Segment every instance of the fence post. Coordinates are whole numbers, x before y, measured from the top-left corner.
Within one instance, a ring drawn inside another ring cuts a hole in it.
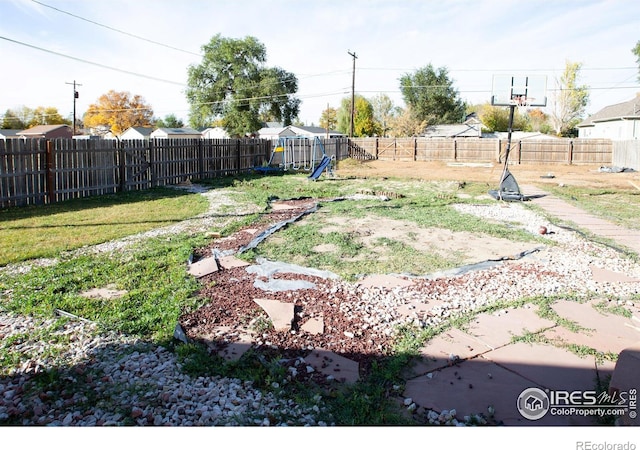
[[[119,178],[118,182],[119,188],[119,192],[124,192],[126,188],[126,151],[125,147],[124,142],[118,140],[116,146],[116,150],[118,157],[118,168]]]
[[[149,170],[149,187],[155,187],[156,180],[155,167],[155,144],[154,139],[149,139],[148,142],[149,143],[148,150],[148,162],[149,166],[147,170]],[[165,139],[168,143],[169,138]]]
[[[201,180],[204,179],[204,139],[200,139],[199,141],[198,148],[198,167],[199,177]]]
[[[413,161],[417,161],[417,149],[418,145],[417,144],[418,139],[416,136],[414,139],[414,148],[413,157]]]
[[[453,140],[453,159],[456,163],[458,159],[458,153],[457,140],[455,137]]]
[[[568,161],[567,161],[569,165],[572,165],[573,159],[574,148],[573,141],[571,138],[568,143],[569,148],[568,149]]]
[[[240,153],[241,147],[241,139],[237,139],[236,143],[237,159],[237,167],[236,174],[238,174],[240,173],[241,161]]]
[[[46,161],[47,169],[46,173],[47,187],[47,199],[49,203],[53,203],[55,200],[55,158],[53,152],[53,146],[51,140],[47,139],[46,142]]]

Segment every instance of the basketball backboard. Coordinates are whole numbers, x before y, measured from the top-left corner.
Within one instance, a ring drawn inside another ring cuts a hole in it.
[[[491,104],[495,106],[509,106],[513,105],[520,106],[543,107],[546,106],[547,99],[546,94],[546,87],[547,77],[544,75],[523,76],[509,75],[494,75],[492,89]]]

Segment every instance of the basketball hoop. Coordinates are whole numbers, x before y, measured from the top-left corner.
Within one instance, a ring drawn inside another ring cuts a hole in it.
[[[520,114],[525,114],[534,102],[534,99],[525,95],[513,95],[511,103],[517,107]]]

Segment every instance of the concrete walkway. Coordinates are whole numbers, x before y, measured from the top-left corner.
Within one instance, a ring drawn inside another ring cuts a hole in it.
[[[620,245],[629,249],[640,255],[640,230],[631,230],[617,225],[589,214],[581,209],[574,206],[559,198],[549,194],[534,186],[521,186],[521,191],[528,196],[541,196],[531,200],[532,203],[542,208],[551,215],[565,222],[572,222],[581,228],[589,231],[594,234],[614,241]]]
[[[493,314],[481,314],[463,329],[454,328],[432,339],[421,350],[420,359],[406,372],[405,404],[412,402],[419,408],[445,413],[432,415],[432,423],[450,423],[454,415],[459,421],[483,415],[490,423],[521,426],[540,425],[597,425],[597,418],[575,410],[564,409],[552,414],[553,406],[565,402],[552,397],[566,392],[595,390],[598,382],[607,383],[611,380],[609,393],[627,391],[640,388],[640,310],[637,305],[631,306],[632,318],[603,313],[593,307],[598,301],[583,303],[571,301],[557,301],[551,305],[555,313],[565,321],[550,321],[537,316],[535,305],[503,310]],[[640,254],[640,231],[628,230],[593,216],[533,186],[522,186],[521,191],[528,196],[541,196],[531,201],[553,216]],[[592,348],[601,354],[622,354],[618,364],[592,355],[579,356],[574,349]],[[636,282],[640,280],[593,272],[595,277],[608,282]],[[548,344],[536,340],[511,343],[512,336],[525,336],[529,334],[541,335]],[[618,423],[640,425],[635,413],[627,411]],[[558,323],[577,323],[581,332],[564,327]],[[606,399],[598,398],[599,404],[607,404]],[[571,352],[566,346],[574,346]]]

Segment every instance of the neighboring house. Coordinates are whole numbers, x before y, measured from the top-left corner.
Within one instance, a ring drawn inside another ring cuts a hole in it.
[[[195,138],[199,139],[202,138],[202,133],[198,131],[191,128],[158,128],[151,133],[150,136],[151,139],[159,138],[160,139],[175,139],[179,138],[186,139],[191,138],[191,139]]]
[[[262,127],[257,133],[258,138],[271,140],[276,141],[282,137],[292,137],[297,135],[288,127]]]
[[[258,132],[258,137],[265,139],[277,140],[281,137],[306,137],[312,139],[316,137],[325,138],[346,137],[346,135],[337,131],[331,130],[327,133],[326,129],[321,127],[303,126],[298,126],[291,125],[284,127],[271,127],[269,126],[261,128]]]
[[[333,130],[326,130],[325,128],[312,126],[296,126],[292,125],[287,127],[294,132],[296,136],[299,136],[312,138],[316,137],[323,138],[333,138],[346,137],[346,135],[337,131]]]
[[[214,127],[212,128],[208,128],[202,131],[202,137],[205,139],[228,139],[230,136],[224,128],[220,127]]]
[[[463,123],[459,124],[445,124],[428,126],[421,137],[436,138],[449,138],[472,137],[482,137],[482,122],[474,115],[469,115]]]
[[[554,135],[550,135],[539,132],[533,132],[513,131],[511,137],[512,141],[533,140],[541,140],[550,139],[554,140],[563,139],[559,137]],[[491,133],[483,133],[482,138],[492,138],[504,140],[508,140],[508,132],[495,132]]]
[[[119,138],[122,140],[149,140],[150,136],[155,129],[151,127],[130,127],[121,134]]]
[[[614,140],[635,140],[640,138],[640,94],[633,99],[626,102],[616,104],[605,107],[577,125],[579,138],[602,138]]]
[[[2,140],[19,138],[21,137],[17,134],[23,130],[15,129],[0,129],[0,140]]]
[[[45,138],[49,139],[60,138],[72,138],[73,133],[72,128],[68,125],[64,125],[41,125],[35,126],[26,130],[20,131],[17,135],[23,138]]]

